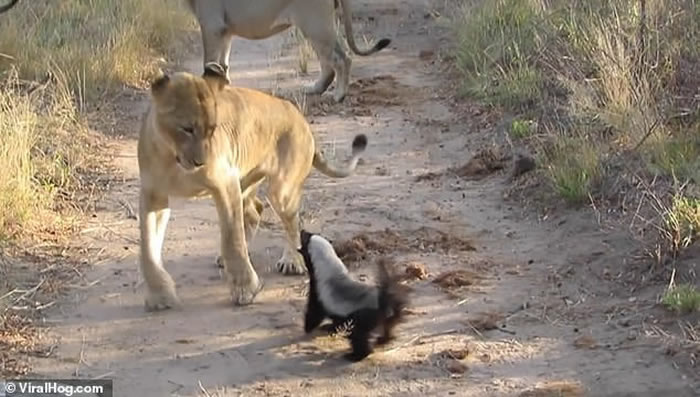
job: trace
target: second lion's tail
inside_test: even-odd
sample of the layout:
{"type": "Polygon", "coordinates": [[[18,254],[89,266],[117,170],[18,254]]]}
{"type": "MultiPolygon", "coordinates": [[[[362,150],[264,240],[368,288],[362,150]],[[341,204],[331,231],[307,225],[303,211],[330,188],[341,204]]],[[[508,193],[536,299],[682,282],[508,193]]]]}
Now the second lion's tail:
{"type": "Polygon", "coordinates": [[[344,166],[331,165],[320,151],[315,151],[313,159],[313,167],[326,175],[335,178],[340,178],[349,176],[353,174],[359,161],[361,155],[367,147],[367,137],[363,134],[357,134],[353,140],[352,145],[352,157],[349,162],[349,163],[344,166]]]}

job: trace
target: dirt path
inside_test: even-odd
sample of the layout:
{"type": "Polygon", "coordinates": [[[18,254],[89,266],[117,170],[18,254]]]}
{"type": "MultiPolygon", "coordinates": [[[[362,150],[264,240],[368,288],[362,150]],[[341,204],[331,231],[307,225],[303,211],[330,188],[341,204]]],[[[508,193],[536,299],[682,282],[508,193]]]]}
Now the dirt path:
{"type": "MultiPolygon", "coordinates": [[[[330,151],[344,157],[353,134],[366,132],[371,142],[357,176],[336,182],[314,172],[307,182],[303,219],[307,227],[339,241],[363,233],[388,248],[399,266],[412,261],[423,263],[431,276],[414,282],[410,320],[399,328],[399,340],[362,363],[348,365],[340,357],[346,342],[319,336],[314,339],[302,337],[304,278],[279,276],[269,268],[280,255],[283,241],[279,223],[268,208],[262,230],[251,248],[253,260],[267,285],[253,306],[233,308],[214,262],[219,237],[214,206],[210,201],[173,201],[173,216],[168,226],[164,257],[185,305],[184,312],[145,313],[137,263],[138,223],[122,211],[102,210],[89,230],[113,251],[122,251],[121,259],[98,265],[86,278],[96,282],[51,319],[58,344],[50,359],[35,360],[35,371],[46,376],[113,377],[117,396],[200,396],[199,383],[213,395],[336,395],[340,396],[415,395],[515,396],[529,390],[562,390],[562,394],[521,394],[534,396],[559,395],[622,396],[693,395],[689,384],[652,342],[644,339],[634,317],[633,302],[606,294],[595,280],[570,276],[609,249],[590,223],[548,219],[542,222],[524,217],[501,200],[505,179],[501,174],[475,182],[448,175],[416,180],[417,176],[465,163],[476,148],[477,128],[452,110],[438,89],[446,84],[419,51],[437,48],[445,34],[430,16],[432,0],[376,1],[354,2],[356,20],[377,38],[389,34],[394,40],[391,48],[370,58],[354,57],[352,100],[321,113],[319,104],[311,117],[317,138],[330,151]],[[467,269],[470,285],[447,292],[431,281],[442,272],[467,269]],[[488,324],[478,324],[484,312],[506,329],[488,330],[488,324]],[[476,250],[459,250],[462,241],[469,241],[476,250]],[[621,323],[620,313],[627,313],[627,323],[621,323]]],[[[258,42],[236,40],[232,56],[233,84],[284,91],[312,81],[318,65],[310,60],[310,77],[294,77],[296,49],[289,49],[280,37],[258,42]]],[[[124,201],[137,209],[136,129],[121,144],[122,154],[116,157],[127,179],[105,209],[124,201]]],[[[142,101],[134,105],[129,125],[135,126],[144,106],[142,101]]],[[[371,274],[374,268],[366,263],[353,265],[356,272],[371,274]]],[[[189,70],[200,71],[198,55],[188,65],[189,70]]]]}

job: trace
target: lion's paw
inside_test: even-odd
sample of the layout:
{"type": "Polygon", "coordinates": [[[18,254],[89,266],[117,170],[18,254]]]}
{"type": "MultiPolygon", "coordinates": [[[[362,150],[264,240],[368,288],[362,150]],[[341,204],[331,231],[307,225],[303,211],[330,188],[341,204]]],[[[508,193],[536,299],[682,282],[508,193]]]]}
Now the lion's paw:
{"type": "Polygon", "coordinates": [[[285,275],[301,275],[306,273],[306,268],[303,257],[297,252],[290,252],[286,250],[276,265],[277,271],[285,275]]]}
{"type": "Polygon", "coordinates": [[[152,312],[155,311],[160,311],[170,309],[182,309],[182,304],[175,291],[174,286],[169,286],[159,291],[148,291],[145,298],[145,305],[146,311],[152,312]]]}
{"type": "Polygon", "coordinates": [[[256,277],[254,281],[246,284],[242,285],[235,284],[230,287],[231,295],[231,299],[234,305],[239,306],[243,306],[252,304],[255,298],[264,287],[264,283],[261,279],[256,277]]]}

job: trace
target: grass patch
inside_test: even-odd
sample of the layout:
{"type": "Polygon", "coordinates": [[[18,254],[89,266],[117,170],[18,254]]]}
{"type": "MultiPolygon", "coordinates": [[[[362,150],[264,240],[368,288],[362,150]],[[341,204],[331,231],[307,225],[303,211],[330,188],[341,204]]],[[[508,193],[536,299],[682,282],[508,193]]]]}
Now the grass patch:
{"type": "Polygon", "coordinates": [[[566,200],[572,203],[580,203],[589,199],[593,193],[593,190],[601,175],[600,151],[592,144],[583,138],[570,139],[561,139],[548,157],[546,162],[549,177],[556,191],[566,200]]]}
{"type": "Polygon", "coordinates": [[[535,102],[540,92],[541,77],[538,70],[532,67],[529,61],[530,54],[539,46],[540,37],[537,30],[537,24],[541,22],[541,9],[535,0],[496,0],[481,2],[469,1],[459,11],[459,22],[456,31],[458,44],[456,57],[458,66],[464,77],[463,88],[465,92],[490,104],[509,107],[523,107],[535,102]]]}
{"type": "MultiPolygon", "coordinates": [[[[689,241],[681,226],[670,226],[658,204],[674,202],[671,215],[680,209],[673,186],[684,186],[683,192],[697,192],[700,176],[700,101],[697,96],[697,88],[700,83],[700,46],[700,3],[692,0],[598,0],[582,1],[550,0],[470,0],[462,2],[452,21],[456,40],[455,57],[463,92],[480,101],[532,120],[539,130],[557,132],[538,135],[537,140],[524,140],[522,144],[535,144],[554,190],[568,201],[579,202],[589,197],[610,203],[622,195],[637,191],[636,197],[656,197],[639,205],[638,212],[654,211],[655,227],[667,240],[666,229],[678,229],[677,244],[682,248],[689,241]],[[580,139],[582,129],[586,131],[585,139],[580,139]],[[659,191],[644,191],[651,186],[659,191]]],[[[509,135],[521,139],[531,133],[519,119],[510,126],[509,135]]]]}
{"type": "Polygon", "coordinates": [[[662,304],[670,310],[681,314],[685,314],[700,310],[700,291],[692,285],[686,284],[682,284],[668,289],[662,298],[662,304]]]}
{"type": "Polygon", "coordinates": [[[178,38],[184,27],[194,26],[193,20],[178,3],[166,0],[150,0],[146,2],[138,0],[89,0],[71,1],[36,0],[21,2],[4,16],[0,25],[0,52],[6,56],[0,57],[0,70],[13,66],[19,70],[20,77],[24,79],[42,79],[48,71],[60,70],[65,74],[67,87],[82,101],[94,100],[100,94],[122,83],[139,85],[156,73],[161,57],[171,55],[177,47],[178,38]]]}
{"type": "Polygon", "coordinates": [[[691,245],[697,238],[700,233],[700,199],[685,196],[678,194],[673,197],[671,206],[667,211],[664,218],[666,229],[672,243],[673,250],[676,252],[691,245]]]}
{"type": "Polygon", "coordinates": [[[653,170],[660,174],[672,176],[675,179],[683,181],[690,181],[695,184],[700,183],[700,139],[696,131],[696,134],[688,133],[678,137],[663,137],[660,139],[656,139],[650,144],[649,151],[649,161],[653,170]]]}
{"type": "Polygon", "coordinates": [[[523,120],[517,119],[512,122],[510,128],[509,132],[512,138],[521,139],[529,137],[534,131],[534,126],[531,120],[523,120]]]}

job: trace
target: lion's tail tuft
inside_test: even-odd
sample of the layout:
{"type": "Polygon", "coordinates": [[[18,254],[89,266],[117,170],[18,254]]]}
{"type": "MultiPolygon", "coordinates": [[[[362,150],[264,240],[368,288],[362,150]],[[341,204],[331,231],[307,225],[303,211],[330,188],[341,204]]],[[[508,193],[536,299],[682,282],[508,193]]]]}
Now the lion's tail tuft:
{"type": "Polygon", "coordinates": [[[356,168],[362,153],[365,151],[369,140],[365,134],[359,134],[354,137],[352,144],[352,157],[346,166],[339,166],[330,164],[323,154],[317,150],[314,154],[313,163],[314,167],[325,175],[335,178],[341,178],[349,176],[353,174],[356,168]]]}

